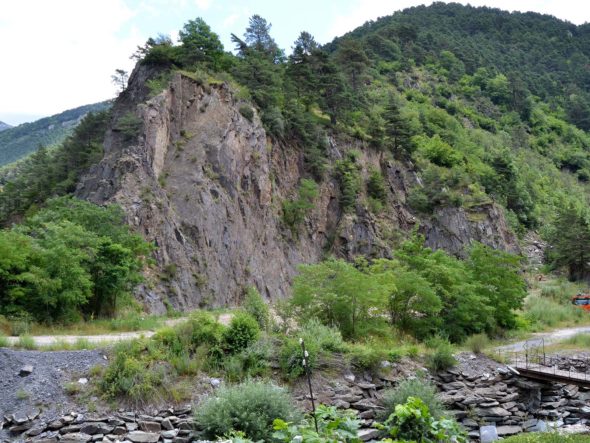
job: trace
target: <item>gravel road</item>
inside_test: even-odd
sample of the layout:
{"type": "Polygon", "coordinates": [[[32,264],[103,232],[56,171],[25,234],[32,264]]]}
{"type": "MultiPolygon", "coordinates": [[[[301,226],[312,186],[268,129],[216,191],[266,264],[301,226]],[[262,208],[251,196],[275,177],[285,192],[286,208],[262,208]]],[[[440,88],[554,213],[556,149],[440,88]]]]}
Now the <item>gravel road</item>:
{"type": "Polygon", "coordinates": [[[577,327],[561,329],[549,332],[537,333],[533,334],[528,340],[521,341],[497,347],[496,350],[502,352],[520,352],[525,350],[527,343],[537,346],[543,341],[545,345],[560,342],[581,333],[590,333],[590,326],[583,326],[581,327],[577,327]]]}
{"type": "MultiPolygon", "coordinates": [[[[74,344],[79,340],[85,340],[93,344],[107,344],[120,341],[136,339],[142,337],[150,337],[155,334],[155,331],[135,331],[133,332],[125,332],[109,334],[93,335],[57,335],[51,336],[47,335],[39,336],[32,337],[37,347],[49,346],[57,343],[63,343],[74,344]]],[[[218,320],[221,324],[229,325],[233,314],[227,313],[219,315],[218,320]]],[[[164,324],[167,326],[172,326],[186,320],[186,317],[167,320],[164,324]]],[[[9,343],[13,345],[18,342],[19,337],[7,337],[9,343]]]]}

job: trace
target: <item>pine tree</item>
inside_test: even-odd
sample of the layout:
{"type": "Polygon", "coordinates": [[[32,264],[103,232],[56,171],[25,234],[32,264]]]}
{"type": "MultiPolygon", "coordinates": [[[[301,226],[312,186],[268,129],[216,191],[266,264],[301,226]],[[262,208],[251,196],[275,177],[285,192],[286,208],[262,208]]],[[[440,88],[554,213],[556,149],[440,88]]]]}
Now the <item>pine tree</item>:
{"type": "Polygon", "coordinates": [[[414,151],[414,146],[411,140],[412,135],[414,135],[409,124],[402,116],[400,111],[400,107],[397,101],[394,97],[390,97],[389,101],[386,107],[383,117],[385,121],[385,134],[389,141],[390,147],[394,154],[400,157],[405,157],[410,155],[414,151]]]}
{"type": "Polygon", "coordinates": [[[555,267],[567,267],[570,280],[580,280],[590,278],[590,224],[586,214],[572,205],[563,208],[559,213],[555,225],[555,231],[552,236],[551,243],[553,247],[549,254],[552,262],[555,267]]]}

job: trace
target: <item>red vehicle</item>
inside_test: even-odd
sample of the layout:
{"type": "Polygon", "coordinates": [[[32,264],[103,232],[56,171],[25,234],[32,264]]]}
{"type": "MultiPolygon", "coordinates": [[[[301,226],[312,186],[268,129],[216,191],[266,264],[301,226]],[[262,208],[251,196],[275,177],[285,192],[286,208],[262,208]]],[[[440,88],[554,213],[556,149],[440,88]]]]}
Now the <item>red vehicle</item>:
{"type": "Polygon", "coordinates": [[[590,311],[590,294],[584,294],[580,293],[573,297],[572,298],[572,304],[573,304],[587,311],[590,311]]]}

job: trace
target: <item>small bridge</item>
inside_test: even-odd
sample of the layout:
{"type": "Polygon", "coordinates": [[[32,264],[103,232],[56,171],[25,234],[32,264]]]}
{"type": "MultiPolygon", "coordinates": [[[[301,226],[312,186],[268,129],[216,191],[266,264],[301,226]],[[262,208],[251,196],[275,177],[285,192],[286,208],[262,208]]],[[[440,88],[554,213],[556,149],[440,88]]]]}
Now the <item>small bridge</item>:
{"type": "Polygon", "coordinates": [[[567,369],[560,368],[558,364],[563,363],[563,359],[546,355],[544,339],[543,338],[527,341],[522,351],[510,352],[512,351],[500,351],[500,355],[503,360],[520,374],[521,376],[539,381],[552,382],[577,385],[583,387],[590,387],[590,360],[586,360],[585,371],[573,370],[569,364],[567,369]]]}

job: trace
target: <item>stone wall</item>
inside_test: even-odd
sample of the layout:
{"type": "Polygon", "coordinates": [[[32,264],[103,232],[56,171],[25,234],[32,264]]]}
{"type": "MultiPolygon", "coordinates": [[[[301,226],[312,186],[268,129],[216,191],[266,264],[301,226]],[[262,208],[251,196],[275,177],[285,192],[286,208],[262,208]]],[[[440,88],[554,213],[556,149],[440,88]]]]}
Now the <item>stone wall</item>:
{"type": "Polygon", "coordinates": [[[480,426],[495,425],[499,436],[507,436],[523,432],[543,431],[550,427],[563,427],[564,425],[585,424],[590,416],[590,391],[571,385],[538,383],[514,374],[509,368],[502,366],[491,372],[463,371],[459,369],[452,369],[436,376],[436,382],[442,392],[441,397],[443,401],[453,412],[458,421],[469,430],[469,435],[473,438],[478,438],[480,426]]]}

